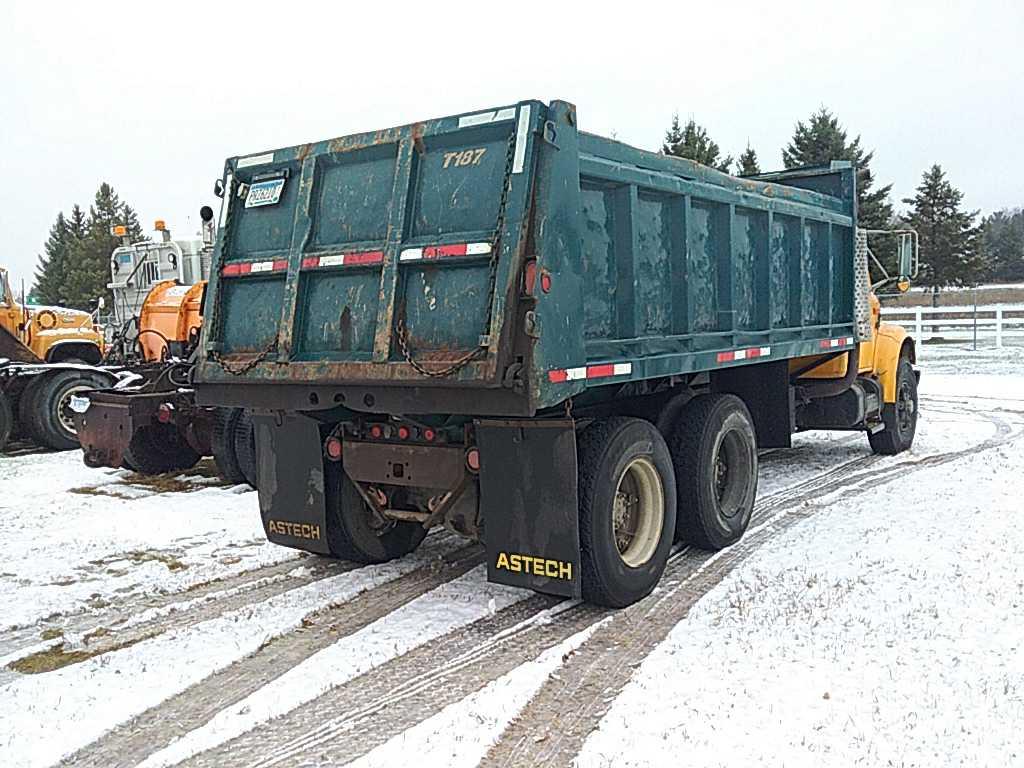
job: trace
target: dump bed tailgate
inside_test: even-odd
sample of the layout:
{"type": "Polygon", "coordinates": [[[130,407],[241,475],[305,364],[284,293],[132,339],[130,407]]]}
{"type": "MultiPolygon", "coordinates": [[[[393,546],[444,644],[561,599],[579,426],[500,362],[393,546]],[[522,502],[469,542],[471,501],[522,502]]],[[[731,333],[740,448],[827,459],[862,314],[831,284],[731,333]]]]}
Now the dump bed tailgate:
{"type": "Polygon", "coordinates": [[[433,380],[428,374],[468,361],[445,378],[447,384],[498,386],[501,367],[504,297],[517,264],[531,173],[534,129],[543,118],[544,107],[536,101],[232,159],[226,162],[220,232],[204,330],[204,358],[196,370],[199,383],[254,382],[378,382],[433,380]]]}

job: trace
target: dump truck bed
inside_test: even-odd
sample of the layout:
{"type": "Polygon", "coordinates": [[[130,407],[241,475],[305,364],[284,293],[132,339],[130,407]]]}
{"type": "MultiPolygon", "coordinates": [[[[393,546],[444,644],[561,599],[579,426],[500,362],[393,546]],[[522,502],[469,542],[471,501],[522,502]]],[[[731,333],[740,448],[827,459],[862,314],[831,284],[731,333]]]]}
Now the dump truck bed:
{"type": "Polygon", "coordinates": [[[855,182],[853,169],[843,164],[743,179],[578,131],[575,107],[565,102],[524,101],[518,104],[229,159],[224,172],[225,194],[199,365],[195,376],[201,402],[296,409],[337,407],[411,413],[532,414],[591,388],[847,348],[855,342],[854,301],[855,182]]]}

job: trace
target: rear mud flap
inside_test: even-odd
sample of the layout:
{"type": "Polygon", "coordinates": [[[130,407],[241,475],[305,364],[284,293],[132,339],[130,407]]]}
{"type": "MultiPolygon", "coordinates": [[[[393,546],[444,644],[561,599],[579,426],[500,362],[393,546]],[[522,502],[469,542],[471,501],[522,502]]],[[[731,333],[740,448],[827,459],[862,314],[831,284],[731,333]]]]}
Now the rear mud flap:
{"type": "Polygon", "coordinates": [[[480,456],[480,505],[488,563],[488,581],[576,598],[581,595],[577,487],[577,460],[574,422],[570,420],[477,420],[476,433],[480,456]]]}
{"type": "Polygon", "coordinates": [[[253,421],[258,466],[260,511],[268,540],[277,544],[321,554],[329,554],[327,535],[324,475],[320,430],[318,421],[299,415],[274,416],[254,414],[253,421]]]}

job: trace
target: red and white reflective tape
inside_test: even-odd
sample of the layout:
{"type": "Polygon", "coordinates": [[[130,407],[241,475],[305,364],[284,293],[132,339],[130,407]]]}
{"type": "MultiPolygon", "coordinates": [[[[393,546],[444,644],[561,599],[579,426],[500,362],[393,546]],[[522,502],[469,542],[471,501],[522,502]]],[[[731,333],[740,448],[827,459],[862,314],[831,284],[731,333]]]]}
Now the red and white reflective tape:
{"type": "Polygon", "coordinates": [[[766,357],[770,356],[772,350],[770,346],[761,347],[727,351],[718,353],[717,358],[717,362],[721,363],[766,357]]]}
{"type": "Polygon", "coordinates": [[[315,256],[303,258],[301,264],[303,268],[319,268],[341,266],[371,265],[383,263],[384,257],[383,251],[368,251],[322,256],[315,256]]]}
{"type": "Polygon", "coordinates": [[[436,259],[446,257],[485,255],[491,252],[491,243],[487,242],[470,243],[430,246],[403,249],[400,254],[399,261],[404,262],[436,259]]]}
{"type": "Polygon", "coordinates": [[[624,363],[613,363],[592,365],[566,369],[553,370],[549,371],[548,376],[550,382],[555,383],[586,379],[593,379],[632,374],[632,365],[629,361],[624,363]]]}
{"type": "Polygon", "coordinates": [[[842,338],[825,339],[820,341],[820,347],[823,349],[828,349],[846,346],[852,346],[854,343],[854,337],[840,337],[842,338]]]}
{"type": "Polygon", "coordinates": [[[221,275],[227,277],[251,274],[268,273],[283,271],[287,270],[288,264],[287,260],[282,259],[280,260],[253,262],[240,262],[225,264],[221,271],[221,275]]]}

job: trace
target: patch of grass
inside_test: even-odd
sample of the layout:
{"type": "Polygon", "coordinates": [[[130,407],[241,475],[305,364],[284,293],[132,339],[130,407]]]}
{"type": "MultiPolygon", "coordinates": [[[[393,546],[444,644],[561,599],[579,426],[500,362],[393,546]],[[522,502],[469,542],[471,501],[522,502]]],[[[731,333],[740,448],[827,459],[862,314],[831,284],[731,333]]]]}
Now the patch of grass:
{"type": "Polygon", "coordinates": [[[70,489],[70,492],[82,495],[104,496],[128,500],[134,500],[140,497],[119,492],[115,486],[119,485],[145,488],[157,493],[189,493],[212,487],[226,487],[233,484],[221,478],[215,462],[210,458],[204,458],[195,466],[186,470],[177,470],[163,474],[151,475],[135,472],[127,472],[117,482],[98,486],[83,486],[70,489]],[[198,477],[216,481],[199,483],[189,480],[181,479],[185,477],[192,478],[198,477]]]}
{"type": "MultiPolygon", "coordinates": [[[[157,550],[134,550],[116,554],[105,558],[89,561],[91,566],[104,567],[118,562],[127,561],[136,564],[142,564],[148,562],[158,562],[163,564],[171,571],[175,571],[187,569],[188,565],[180,560],[173,554],[157,550]]],[[[119,574],[124,572],[108,568],[106,572],[119,574]]]]}
{"type": "Polygon", "coordinates": [[[148,475],[137,473],[131,473],[122,479],[124,483],[150,488],[158,493],[182,493],[193,492],[205,488],[232,485],[221,477],[215,463],[212,459],[206,458],[190,469],[177,471],[156,475],[148,475]],[[181,477],[197,477],[212,479],[219,481],[214,483],[196,483],[185,480],[181,477]]]}
{"type": "Polygon", "coordinates": [[[65,650],[64,642],[53,647],[28,655],[9,664],[8,669],[23,674],[38,674],[59,669],[65,666],[88,659],[92,655],[89,651],[81,650],[69,651],[65,650]]]}
{"type": "Polygon", "coordinates": [[[41,639],[46,640],[51,640],[59,638],[63,636],[63,631],[58,628],[47,628],[41,632],[41,639]]]}
{"type": "Polygon", "coordinates": [[[70,493],[82,495],[101,496],[116,498],[126,500],[133,500],[137,497],[128,494],[120,493],[115,489],[113,489],[108,486],[83,486],[69,489],[70,493]]]}
{"type": "Polygon", "coordinates": [[[167,553],[156,551],[132,551],[124,555],[125,558],[131,560],[133,563],[140,564],[147,562],[158,562],[163,564],[171,571],[185,570],[189,566],[173,555],[167,553]]]}
{"type": "MultiPolygon", "coordinates": [[[[28,655],[9,664],[7,669],[23,674],[39,674],[59,669],[107,653],[123,649],[154,636],[158,633],[151,633],[120,642],[91,649],[87,648],[68,650],[63,642],[51,648],[28,655]]],[[[110,635],[110,631],[101,627],[84,636],[86,642],[110,635]]]]}

